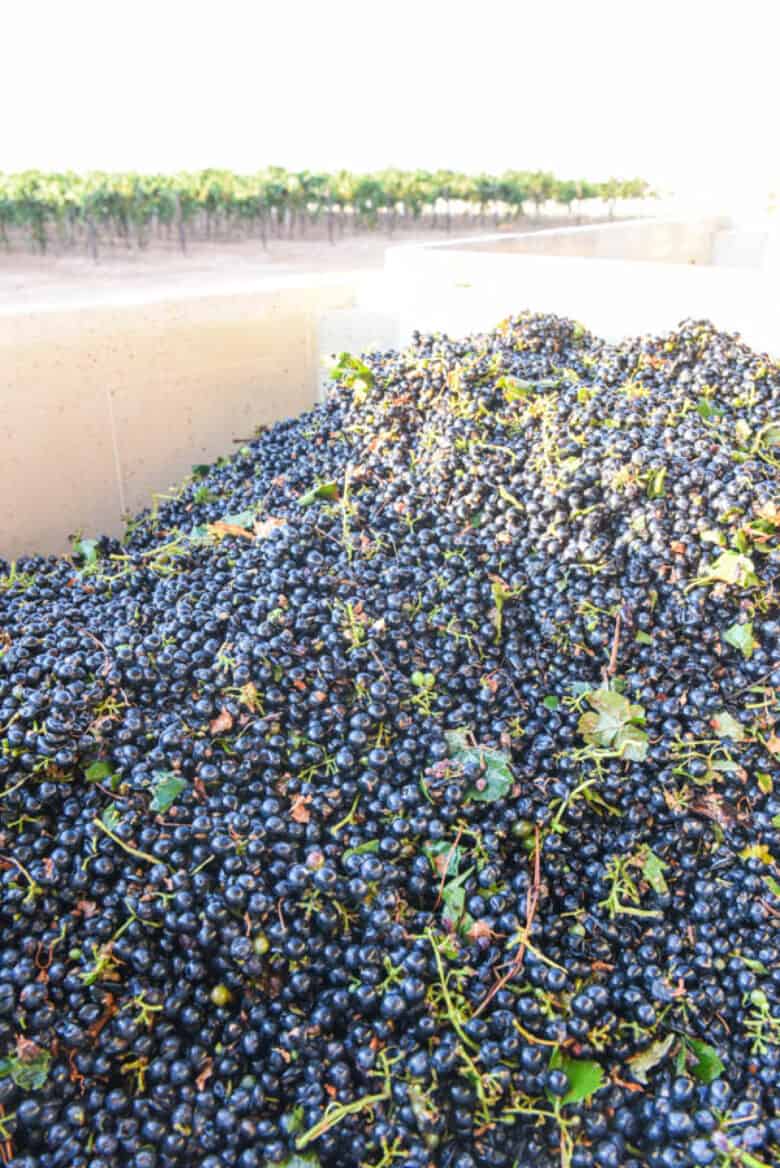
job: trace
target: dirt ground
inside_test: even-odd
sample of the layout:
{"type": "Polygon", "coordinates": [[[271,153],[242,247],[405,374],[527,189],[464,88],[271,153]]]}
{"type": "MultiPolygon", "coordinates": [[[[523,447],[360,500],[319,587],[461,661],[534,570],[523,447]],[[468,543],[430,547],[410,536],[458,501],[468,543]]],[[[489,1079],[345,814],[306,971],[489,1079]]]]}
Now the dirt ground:
{"type": "MultiPolygon", "coordinates": [[[[97,264],[85,253],[35,255],[18,245],[9,253],[0,253],[0,307],[17,307],[67,302],[72,296],[113,296],[128,290],[143,293],[150,287],[171,289],[198,286],[214,289],[231,282],[267,277],[363,270],[380,270],[387,247],[493,234],[495,229],[477,230],[456,225],[449,234],[445,230],[397,231],[393,236],[372,232],[338,237],[332,245],[325,237],[311,234],[301,239],[269,239],[266,250],[259,239],[190,243],[185,255],[174,244],[154,241],[141,251],[115,246],[102,246],[97,264]]],[[[527,218],[503,230],[524,231],[574,225],[572,220],[546,216],[539,222],[527,218]]]]}

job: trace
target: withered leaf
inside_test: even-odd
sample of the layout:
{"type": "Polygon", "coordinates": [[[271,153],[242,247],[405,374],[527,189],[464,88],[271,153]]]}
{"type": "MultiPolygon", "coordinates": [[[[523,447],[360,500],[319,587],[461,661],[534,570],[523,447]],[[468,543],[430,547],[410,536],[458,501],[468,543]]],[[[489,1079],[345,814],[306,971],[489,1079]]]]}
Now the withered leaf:
{"type": "Polygon", "coordinates": [[[306,796],[298,794],[294,796],[291,807],[290,814],[291,818],[296,822],[305,824],[310,821],[311,815],[307,805],[311,800],[311,796],[306,796]]]}
{"type": "Polygon", "coordinates": [[[233,725],[233,720],[232,716],[227,710],[223,708],[218,716],[210,722],[209,727],[212,735],[217,735],[230,730],[233,725]]]}

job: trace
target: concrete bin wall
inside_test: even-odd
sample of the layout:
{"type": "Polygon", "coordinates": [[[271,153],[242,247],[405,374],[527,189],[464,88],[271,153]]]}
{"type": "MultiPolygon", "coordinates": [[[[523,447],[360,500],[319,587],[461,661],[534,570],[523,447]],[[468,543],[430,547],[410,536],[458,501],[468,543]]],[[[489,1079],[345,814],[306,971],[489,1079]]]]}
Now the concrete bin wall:
{"type": "Polygon", "coordinates": [[[710,318],[721,329],[740,332],[747,343],[762,351],[780,354],[780,281],[763,271],[592,259],[490,254],[463,251],[402,253],[401,249],[388,255],[388,265],[399,309],[399,337],[406,342],[413,329],[448,332],[451,336],[488,328],[504,317],[528,309],[573,317],[607,339],[672,329],[685,317],[710,318]]]}
{"type": "Polygon", "coordinates": [[[216,293],[167,293],[114,299],[114,303],[6,311],[0,317],[0,558],[67,550],[69,532],[122,534],[124,513],[134,513],[150,503],[153,492],[164,490],[190,472],[193,463],[209,462],[234,448],[234,443],[251,436],[257,426],[301,413],[316,401],[319,389],[318,319],[325,311],[354,304],[355,278],[343,274],[333,278],[268,280],[216,293]]]}
{"type": "Polygon", "coordinates": [[[156,493],[180,481],[197,464],[228,453],[260,425],[298,414],[313,404],[324,388],[323,359],[332,353],[406,344],[414,329],[460,335],[489,328],[508,315],[527,309],[571,316],[606,338],[671,329],[684,317],[710,317],[718,327],[740,332],[753,347],[780,356],[780,243],[734,230],[715,219],[700,223],[642,220],[562,230],[389,248],[382,274],[359,272],[258,281],[185,291],[172,287],[63,306],[32,306],[0,312],[0,558],[67,550],[69,532],[122,534],[124,514],[140,511],[156,493]],[[707,254],[710,262],[690,263],[691,256],[707,254]]]}
{"type": "Polygon", "coordinates": [[[398,340],[406,343],[414,328],[457,335],[489,328],[506,316],[527,309],[571,316],[606,338],[672,329],[685,317],[709,318],[720,328],[741,333],[747,343],[762,351],[780,355],[780,281],[773,257],[771,234],[757,247],[750,234],[724,226],[725,220],[713,219],[703,223],[639,221],[515,236],[495,236],[483,241],[466,240],[392,248],[387,252],[385,297],[398,306],[398,340]],[[728,251],[733,260],[739,255],[739,266],[714,266],[719,255],[725,254],[724,233],[732,237],[728,251]],[[692,252],[710,249],[710,263],[688,263],[692,252]],[[616,253],[618,240],[632,259],[603,258],[616,253]],[[530,254],[544,235],[547,239],[544,254],[530,254]]]}
{"type": "MultiPolygon", "coordinates": [[[[727,227],[728,219],[713,218],[699,221],[646,219],[610,222],[592,225],[495,236],[482,240],[467,240],[457,246],[459,250],[518,255],[518,254],[675,263],[708,264],[712,262],[714,242],[719,232],[727,227]]],[[[429,246],[447,250],[457,245],[445,243],[429,246]]]]}

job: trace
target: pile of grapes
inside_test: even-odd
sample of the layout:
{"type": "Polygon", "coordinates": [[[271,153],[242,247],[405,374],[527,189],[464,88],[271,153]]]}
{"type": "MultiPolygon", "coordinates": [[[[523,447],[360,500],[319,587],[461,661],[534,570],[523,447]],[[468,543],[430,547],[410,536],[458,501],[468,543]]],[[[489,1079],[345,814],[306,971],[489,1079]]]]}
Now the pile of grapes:
{"type": "Polygon", "coordinates": [[[675,333],[607,345],[570,320],[526,314],[464,341],[417,335],[408,350],[339,359],[329,400],[190,477],[175,497],[131,523],[124,541],[77,539],[72,556],[0,564],[0,1161],[15,1168],[119,1168],[770,1168],[780,1162],[780,497],[780,366],[704,322],[685,321],[675,333]]]}

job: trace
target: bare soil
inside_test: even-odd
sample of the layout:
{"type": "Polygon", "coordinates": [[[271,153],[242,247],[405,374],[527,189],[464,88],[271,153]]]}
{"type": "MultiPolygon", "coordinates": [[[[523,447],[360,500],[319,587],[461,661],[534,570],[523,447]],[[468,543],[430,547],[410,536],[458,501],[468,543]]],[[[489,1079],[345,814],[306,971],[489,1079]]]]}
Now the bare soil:
{"type": "MultiPolygon", "coordinates": [[[[400,230],[391,235],[377,232],[349,233],[330,243],[324,234],[310,230],[303,239],[270,239],[265,249],[259,239],[191,241],[183,254],[174,241],[155,240],[141,250],[115,245],[103,245],[97,262],[82,252],[34,254],[19,240],[9,253],[0,252],[0,308],[62,303],[73,297],[114,296],[125,291],[200,286],[213,290],[237,281],[268,277],[381,269],[388,246],[462,238],[476,238],[496,232],[494,227],[482,229],[455,224],[452,230],[400,230]]],[[[527,231],[574,225],[574,220],[547,216],[538,221],[526,217],[498,230],[527,231]]]]}

